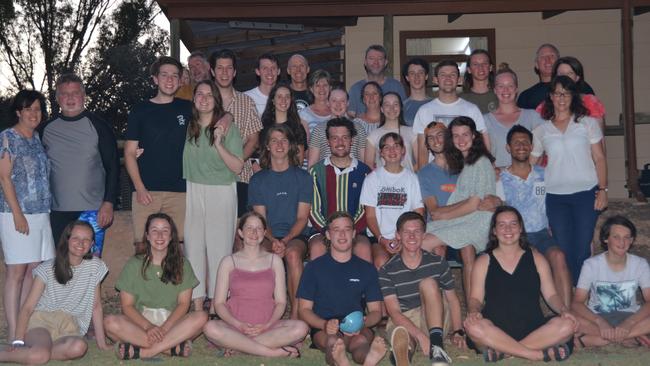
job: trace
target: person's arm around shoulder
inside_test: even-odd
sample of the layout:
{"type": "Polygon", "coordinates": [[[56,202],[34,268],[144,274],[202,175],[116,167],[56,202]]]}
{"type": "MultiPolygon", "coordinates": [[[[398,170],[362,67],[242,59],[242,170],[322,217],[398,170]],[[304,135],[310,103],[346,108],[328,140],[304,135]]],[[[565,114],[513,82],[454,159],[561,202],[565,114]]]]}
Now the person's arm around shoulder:
{"type": "MultiPolygon", "coordinates": [[[[5,198],[11,210],[13,218],[15,230],[20,233],[25,235],[29,235],[29,226],[26,218],[22,211],[16,195],[15,187],[11,178],[13,167],[13,162],[10,155],[10,152],[3,147],[2,150],[0,160],[0,185],[5,198]]],[[[0,140],[0,144],[5,144],[6,134],[0,140]]]]}

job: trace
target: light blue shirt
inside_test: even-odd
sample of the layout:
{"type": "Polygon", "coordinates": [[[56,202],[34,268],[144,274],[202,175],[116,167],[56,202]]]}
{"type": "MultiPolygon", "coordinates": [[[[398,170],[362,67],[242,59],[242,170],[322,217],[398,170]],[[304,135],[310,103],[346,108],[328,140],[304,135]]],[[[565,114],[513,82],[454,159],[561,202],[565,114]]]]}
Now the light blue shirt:
{"type": "Polygon", "coordinates": [[[523,217],[526,232],[538,232],[548,227],[548,219],[546,215],[545,198],[546,191],[544,179],[544,169],[534,165],[526,180],[512,174],[506,169],[501,169],[500,178],[497,184],[497,195],[507,204],[517,209],[523,217]]]}

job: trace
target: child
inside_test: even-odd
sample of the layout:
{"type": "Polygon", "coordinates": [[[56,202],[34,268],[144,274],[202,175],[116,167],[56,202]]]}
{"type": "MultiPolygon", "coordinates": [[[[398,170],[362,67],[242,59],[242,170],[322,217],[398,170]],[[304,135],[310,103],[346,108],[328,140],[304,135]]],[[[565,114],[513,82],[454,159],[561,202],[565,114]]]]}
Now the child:
{"type": "Polygon", "coordinates": [[[88,223],[83,221],[74,221],[66,226],[56,250],[55,259],[46,261],[33,270],[34,282],[27,298],[19,314],[15,338],[9,348],[0,351],[0,362],[11,362],[25,364],[44,364],[51,360],[69,360],[81,358],[86,353],[88,346],[83,337],[87,331],[92,318],[98,347],[103,350],[108,349],[105,339],[103,324],[103,313],[99,289],[100,283],[109,270],[101,259],[92,256],[90,250],[94,242],[94,230],[88,223]]]}
{"type": "Polygon", "coordinates": [[[188,357],[191,352],[191,340],[201,333],[201,329],[207,320],[207,313],[200,310],[187,314],[190,307],[192,290],[198,283],[190,264],[182,255],[175,225],[170,217],[163,213],[149,215],[145,227],[145,234],[143,240],[146,244],[145,254],[133,256],[125,265],[116,284],[116,288],[120,293],[120,299],[123,315],[108,315],[105,320],[106,331],[109,337],[116,341],[116,353],[120,359],[125,360],[151,357],[164,353],[174,356],[188,357]]]}

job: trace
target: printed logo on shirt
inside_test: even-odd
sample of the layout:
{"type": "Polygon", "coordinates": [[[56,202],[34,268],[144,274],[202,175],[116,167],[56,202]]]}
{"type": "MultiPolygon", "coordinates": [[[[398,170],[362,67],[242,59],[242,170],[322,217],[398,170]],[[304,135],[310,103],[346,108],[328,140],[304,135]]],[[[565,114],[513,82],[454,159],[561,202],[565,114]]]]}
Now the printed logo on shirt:
{"type": "Polygon", "coordinates": [[[356,278],[351,278],[350,277],[349,282],[360,282],[360,279],[356,278]]]}
{"type": "Polygon", "coordinates": [[[176,117],[178,121],[179,126],[185,126],[185,122],[186,123],[185,119],[183,115],[177,115],[177,117],[176,117]]]}
{"type": "Polygon", "coordinates": [[[284,191],[282,192],[278,192],[276,193],[276,197],[283,196],[288,196],[288,192],[284,191]]]}
{"type": "Polygon", "coordinates": [[[404,187],[396,188],[398,187],[382,187],[378,193],[377,202],[377,207],[384,207],[403,208],[406,202],[408,197],[404,187]]]}
{"type": "Polygon", "coordinates": [[[440,185],[440,190],[444,192],[451,193],[455,192],[456,184],[448,183],[450,184],[444,184],[440,185]]]}

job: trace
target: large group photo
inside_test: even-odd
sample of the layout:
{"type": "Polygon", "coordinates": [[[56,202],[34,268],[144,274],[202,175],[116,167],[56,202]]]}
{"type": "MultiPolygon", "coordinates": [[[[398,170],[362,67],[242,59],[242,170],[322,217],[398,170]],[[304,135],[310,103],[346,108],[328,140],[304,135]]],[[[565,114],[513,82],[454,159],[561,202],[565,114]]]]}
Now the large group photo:
{"type": "Polygon", "coordinates": [[[424,4],[420,14],[389,0],[383,17],[368,9],[378,4],[362,0],[363,6],[261,1],[246,8],[231,2],[119,1],[96,0],[38,7],[38,2],[16,1],[0,6],[0,18],[8,24],[0,33],[1,116],[0,145],[0,288],[0,363],[117,365],[152,361],[160,364],[395,366],[501,363],[511,365],[562,362],[568,365],[644,365],[650,346],[650,188],[650,146],[644,143],[650,135],[650,91],[641,79],[650,49],[639,35],[650,30],[650,2],[623,0],[617,6],[567,0],[567,7],[551,11],[525,2],[509,8],[495,3],[482,11],[463,0],[448,9],[424,4]],[[57,32],[42,26],[56,17],[64,24],[57,32]],[[253,10],[277,6],[263,17],[253,10]],[[54,57],[68,43],[71,53],[54,57]]]}

